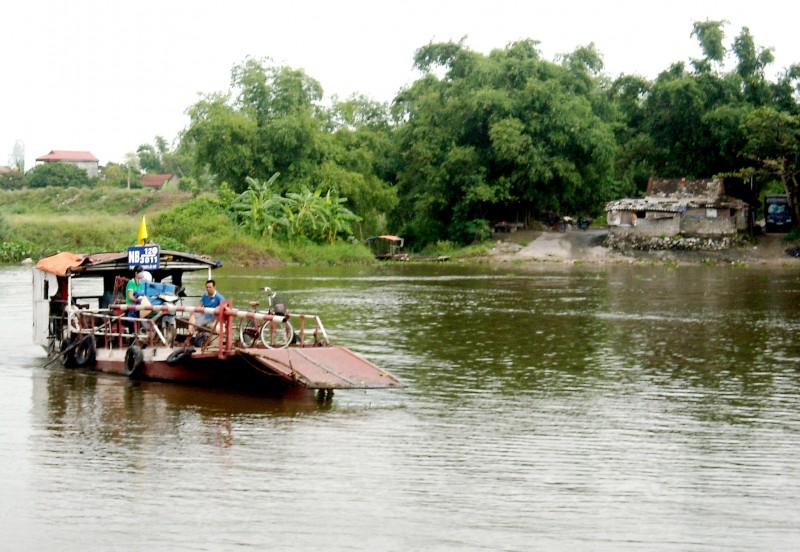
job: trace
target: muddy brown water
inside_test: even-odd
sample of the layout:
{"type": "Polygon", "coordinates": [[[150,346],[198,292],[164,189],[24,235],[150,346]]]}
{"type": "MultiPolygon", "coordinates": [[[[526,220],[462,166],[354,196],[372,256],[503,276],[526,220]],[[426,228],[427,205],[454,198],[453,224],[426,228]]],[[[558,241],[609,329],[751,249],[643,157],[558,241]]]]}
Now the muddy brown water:
{"type": "MultiPolygon", "coordinates": [[[[346,345],[408,382],[407,390],[339,391],[326,403],[307,393],[268,397],[157,383],[135,383],[119,377],[44,365],[43,351],[31,344],[30,268],[0,268],[2,415],[0,419],[0,548],[10,550],[567,550],[796,550],[800,540],[800,271],[779,268],[622,266],[578,267],[547,265],[530,270],[388,264],[378,268],[284,269],[263,272],[223,269],[215,275],[221,292],[241,305],[265,284],[279,290],[293,311],[319,311],[333,341],[346,345]]],[[[202,292],[202,278],[188,281],[190,292],[202,292]]]]}

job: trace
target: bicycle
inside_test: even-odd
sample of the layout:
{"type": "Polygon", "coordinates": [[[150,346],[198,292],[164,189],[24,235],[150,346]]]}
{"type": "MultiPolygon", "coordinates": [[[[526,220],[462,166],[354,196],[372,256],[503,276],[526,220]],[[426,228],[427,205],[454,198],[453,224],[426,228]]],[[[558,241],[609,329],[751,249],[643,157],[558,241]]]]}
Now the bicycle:
{"type": "MultiPolygon", "coordinates": [[[[264,287],[263,290],[267,296],[269,306],[266,311],[255,311],[259,314],[267,314],[273,316],[262,321],[246,318],[241,321],[239,329],[239,340],[246,347],[253,347],[258,339],[268,349],[282,349],[288,347],[294,340],[294,330],[288,318],[284,304],[280,303],[274,304],[274,299],[277,293],[269,287],[264,287]],[[281,321],[273,317],[281,317],[281,321]]],[[[249,301],[250,306],[256,310],[260,303],[259,301],[249,301]]]]}

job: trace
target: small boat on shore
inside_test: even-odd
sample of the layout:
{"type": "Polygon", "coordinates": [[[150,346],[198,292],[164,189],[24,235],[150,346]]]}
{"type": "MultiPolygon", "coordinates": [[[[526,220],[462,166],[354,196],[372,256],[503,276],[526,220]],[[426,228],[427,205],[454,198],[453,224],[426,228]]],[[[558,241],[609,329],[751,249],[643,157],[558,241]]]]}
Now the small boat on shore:
{"type": "Polygon", "coordinates": [[[48,364],[58,361],[68,367],[80,367],[137,379],[253,389],[278,390],[293,387],[322,390],[389,388],[406,386],[400,380],[349,349],[331,344],[321,320],[317,315],[286,313],[279,304],[260,311],[255,300],[242,310],[228,300],[213,308],[183,306],[183,275],[188,272],[206,271],[209,279],[219,263],[202,256],[166,250],[151,244],[126,251],[89,254],[62,253],[41,259],[33,270],[34,341],[48,351],[48,364]],[[124,288],[138,264],[152,275],[152,287],[144,287],[149,300],[125,305],[124,288]],[[189,315],[213,315],[213,325],[199,328],[190,334],[189,315]]]}
{"type": "Polygon", "coordinates": [[[383,260],[408,261],[410,256],[406,253],[401,251],[404,245],[404,238],[392,235],[381,235],[379,236],[373,236],[366,239],[364,241],[376,259],[383,260]]]}

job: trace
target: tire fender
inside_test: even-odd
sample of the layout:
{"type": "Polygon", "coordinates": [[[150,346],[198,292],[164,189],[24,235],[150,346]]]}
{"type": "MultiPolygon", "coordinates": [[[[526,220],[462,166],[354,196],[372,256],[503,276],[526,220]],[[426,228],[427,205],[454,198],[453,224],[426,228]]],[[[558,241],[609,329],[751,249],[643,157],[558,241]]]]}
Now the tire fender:
{"type": "Polygon", "coordinates": [[[66,337],[61,341],[59,349],[59,354],[61,357],[61,361],[64,366],[68,368],[72,368],[76,367],[75,354],[75,337],[71,336],[66,337]]]}
{"type": "Polygon", "coordinates": [[[88,335],[81,339],[81,340],[77,345],[74,351],[74,358],[76,366],[81,367],[89,367],[94,365],[96,357],[96,350],[94,336],[88,335]]]}
{"type": "Polygon", "coordinates": [[[124,367],[125,375],[131,378],[140,378],[143,372],[144,368],[143,350],[137,345],[131,345],[127,350],[125,356],[124,367]]]}
{"type": "Polygon", "coordinates": [[[189,347],[185,349],[174,350],[167,358],[166,361],[168,365],[174,365],[178,363],[185,358],[189,358],[196,349],[193,347],[189,347]]]}

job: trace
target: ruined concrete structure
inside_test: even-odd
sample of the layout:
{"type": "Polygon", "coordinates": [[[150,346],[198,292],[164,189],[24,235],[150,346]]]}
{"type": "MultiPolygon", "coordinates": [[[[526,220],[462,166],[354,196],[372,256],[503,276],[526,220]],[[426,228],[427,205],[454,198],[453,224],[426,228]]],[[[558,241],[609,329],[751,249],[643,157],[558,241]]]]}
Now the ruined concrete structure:
{"type": "Polygon", "coordinates": [[[746,202],[725,196],[724,179],[698,180],[674,179],[658,179],[650,177],[645,197],[613,201],[606,204],[607,220],[610,233],[622,238],[626,235],[641,237],[689,236],[721,238],[750,230],[750,207],[746,202]]]}

